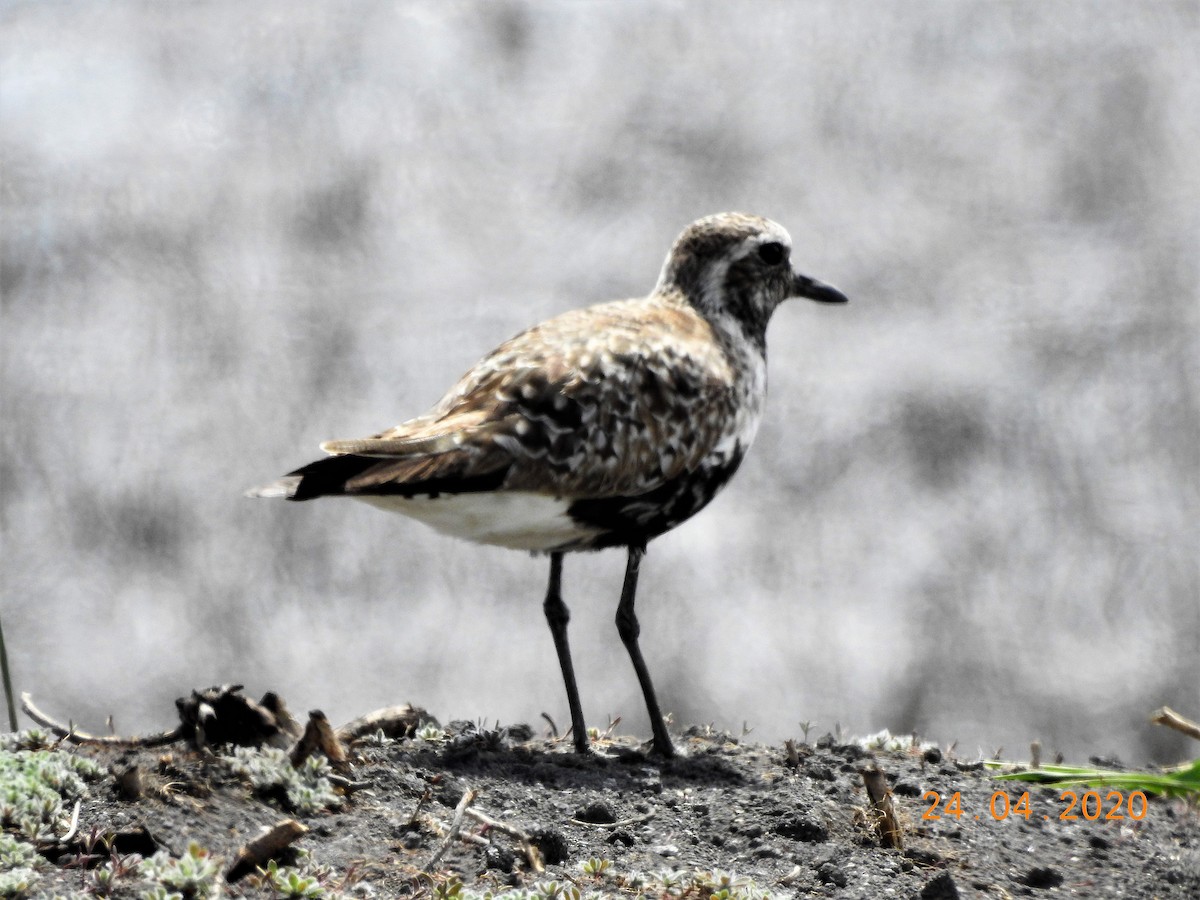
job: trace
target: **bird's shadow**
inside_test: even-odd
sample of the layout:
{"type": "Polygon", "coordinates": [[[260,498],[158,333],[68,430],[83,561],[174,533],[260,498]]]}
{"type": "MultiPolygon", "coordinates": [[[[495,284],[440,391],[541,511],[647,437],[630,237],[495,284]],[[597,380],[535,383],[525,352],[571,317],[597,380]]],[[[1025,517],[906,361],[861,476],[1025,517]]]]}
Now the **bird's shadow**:
{"type": "Polygon", "coordinates": [[[485,777],[538,785],[552,789],[585,788],[616,791],[646,786],[650,782],[658,782],[664,787],[700,785],[747,785],[751,780],[745,771],[725,759],[703,751],[665,758],[634,749],[596,750],[583,755],[538,741],[509,746],[480,736],[472,739],[461,737],[442,746],[401,745],[388,754],[391,760],[424,770],[452,774],[460,778],[485,777]]]}

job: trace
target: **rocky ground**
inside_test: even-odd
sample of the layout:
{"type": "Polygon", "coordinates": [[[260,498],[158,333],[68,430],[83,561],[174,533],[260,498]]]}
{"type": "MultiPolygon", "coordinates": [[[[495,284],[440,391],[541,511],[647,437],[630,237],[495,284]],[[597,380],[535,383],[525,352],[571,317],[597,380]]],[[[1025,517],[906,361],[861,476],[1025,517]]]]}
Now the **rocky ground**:
{"type": "Polygon", "coordinates": [[[535,896],[585,895],[667,897],[741,897],[922,898],[1052,896],[1151,898],[1200,898],[1200,814],[1185,801],[1151,798],[1145,809],[1104,795],[1098,819],[1088,819],[1056,789],[995,779],[979,760],[966,760],[925,744],[873,749],[829,737],[788,747],[760,745],[695,728],[677,738],[681,758],[666,761],[649,756],[630,738],[601,738],[587,758],[525,727],[491,730],[461,722],[402,739],[367,738],[349,747],[350,768],[330,785],[327,768],[311,763],[314,788],[271,786],[271,759],[243,751],[240,761],[179,746],[131,751],[82,747],[56,750],[91,757],[103,767],[81,802],[76,832],[69,841],[41,845],[43,862],[24,892],[30,896],[102,894],[119,897],[282,896],[456,896],[527,889],[535,896]],[[294,868],[226,884],[220,875],[261,829],[289,819],[302,823],[305,832],[278,858],[294,868]],[[874,764],[883,770],[899,818],[902,848],[884,848],[860,773],[874,764]],[[156,864],[137,862],[159,852],[156,864]]]}

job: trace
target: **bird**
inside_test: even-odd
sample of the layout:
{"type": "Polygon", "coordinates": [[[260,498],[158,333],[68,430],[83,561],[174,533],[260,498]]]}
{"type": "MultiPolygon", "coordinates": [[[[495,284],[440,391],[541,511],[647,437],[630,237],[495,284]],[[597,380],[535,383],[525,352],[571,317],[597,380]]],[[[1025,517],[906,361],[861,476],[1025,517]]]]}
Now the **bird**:
{"type": "Polygon", "coordinates": [[[549,578],[543,606],[566,688],[575,751],[588,754],[590,747],[567,636],[570,614],[562,596],[563,558],[569,552],[624,548],[627,562],[615,621],[644,696],[652,731],[651,751],[665,758],[676,755],[640,646],[635,604],[640,567],[649,542],[701,511],[736,473],[758,429],[766,397],[766,330],[775,308],[791,297],[827,304],[846,303],[845,294],[792,268],[790,235],[780,224],[757,215],[729,212],[704,217],[687,226],[673,243],[652,291],[644,298],[613,301],[570,310],[519,333],[479,361],[428,412],[366,438],[323,442],[326,457],[249,492],[250,496],[305,501],[321,497],[351,497],[419,521],[450,536],[549,556],[549,578]]]}

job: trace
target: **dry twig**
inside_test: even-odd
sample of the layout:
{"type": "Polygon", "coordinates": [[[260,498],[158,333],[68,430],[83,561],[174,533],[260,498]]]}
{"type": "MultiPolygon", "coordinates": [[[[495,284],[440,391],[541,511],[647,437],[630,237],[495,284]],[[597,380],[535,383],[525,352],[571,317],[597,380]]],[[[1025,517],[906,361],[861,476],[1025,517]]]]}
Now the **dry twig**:
{"type": "Polygon", "coordinates": [[[266,865],[268,861],[280,853],[308,831],[307,827],[293,819],[285,819],[267,830],[263,834],[246,844],[239,850],[235,859],[225,874],[226,881],[232,883],[266,865]]]}
{"type": "Polygon", "coordinates": [[[425,709],[404,704],[380,709],[355,719],[337,729],[336,737],[344,743],[349,743],[361,737],[379,732],[390,738],[402,738],[411,736],[423,722],[430,721],[430,717],[425,709]]]}
{"type": "Polygon", "coordinates": [[[419,815],[422,809],[433,797],[433,792],[431,788],[426,788],[418,800],[415,808],[407,824],[410,827],[416,824],[419,815]]]}
{"type": "Polygon", "coordinates": [[[477,810],[466,810],[467,815],[490,829],[510,835],[518,840],[529,864],[531,869],[536,873],[544,872],[544,865],[542,861],[540,852],[529,835],[520,829],[503,822],[496,820],[477,810]]]}
{"type": "Polygon", "coordinates": [[[310,756],[317,752],[322,753],[336,772],[344,774],[351,769],[343,748],[324,713],[318,709],[309,712],[309,719],[302,735],[290,752],[290,761],[293,767],[297,768],[310,756]]]}
{"type": "Polygon", "coordinates": [[[150,735],[126,737],[116,736],[97,736],[78,731],[73,726],[65,726],[55,720],[35,706],[29,693],[21,693],[22,709],[34,721],[52,731],[56,736],[70,743],[108,746],[137,747],[149,747],[160,746],[180,741],[186,736],[183,726],[168,731],[150,735]]]}
{"type": "Polygon", "coordinates": [[[477,795],[477,791],[469,788],[463,795],[458,804],[450,827],[441,844],[431,859],[423,868],[424,873],[432,872],[446,852],[450,845],[461,829],[462,822],[468,806],[473,803],[477,795]]]}
{"type": "Polygon", "coordinates": [[[796,743],[794,739],[786,739],[784,745],[786,756],[786,763],[790,768],[799,769],[801,762],[796,743]]]}
{"type": "Polygon", "coordinates": [[[76,833],[78,828],[81,805],[81,800],[77,799],[74,807],[70,824],[67,833],[58,839],[58,843],[65,844],[69,843],[76,833]]]}
{"type": "Polygon", "coordinates": [[[326,776],[327,780],[336,787],[342,790],[345,794],[349,795],[361,790],[371,787],[372,783],[368,781],[354,781],[344,776],[333,773],[326,776]]]}
{"type": "Polygon", "coordinates": [[[1151,719],[1152,723],[1167,726],[1200,741],[1200,724],[1187,719],[1168,707],[1164,706],[1155,712],[1151,719]]]}
{"type": "Polygon", "coordinates": [[[885,848],[902,849],[902,832],[891,799],[891,791],[888,789],[884,773],[877,765],[859,770],[871,802],[871,809],[875,819],[874,825],[879,834],[881,843],[885,848]]]}
{"type": "Polygon", "coordinates": [[[573,818],[569,820],[572,824],[610,830],[644,823],[655,818],[656,814],[655,810],[648,811],[648,813],[623,820],[612,822],[594,822],[573,818]]]}

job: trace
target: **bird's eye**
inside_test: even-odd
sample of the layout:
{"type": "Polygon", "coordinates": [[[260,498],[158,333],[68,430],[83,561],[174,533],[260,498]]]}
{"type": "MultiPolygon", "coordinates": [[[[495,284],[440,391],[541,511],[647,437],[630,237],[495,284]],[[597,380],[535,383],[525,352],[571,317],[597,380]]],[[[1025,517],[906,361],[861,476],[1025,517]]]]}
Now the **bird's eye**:
{"type": "Polygon", "coordinates": [[[761,261],[770,266],[774,266],[783,262],[787,254],[786,248],[780,243],[776,242],[769,242],[761,245],[758,249],[758,254],[761,261]]]}

